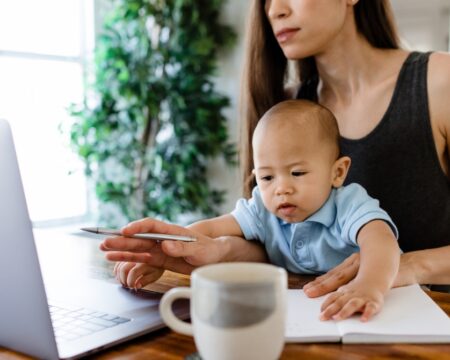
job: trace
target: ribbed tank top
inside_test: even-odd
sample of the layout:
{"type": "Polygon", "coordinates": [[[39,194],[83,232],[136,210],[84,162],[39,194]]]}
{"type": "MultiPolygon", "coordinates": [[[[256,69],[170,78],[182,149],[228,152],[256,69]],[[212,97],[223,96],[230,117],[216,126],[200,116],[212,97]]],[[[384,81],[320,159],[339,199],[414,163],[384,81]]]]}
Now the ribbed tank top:
{"type": "Polygon", "coordinates": [[[357,182],[365,187],[369,194],[380,201],[380,206],[389,213],[399,230],[399,245],[404,252],[450,245],[450,182],[440,165],[431,129],[427,84],[427,76],[429,53],[412,52],[402,66],[388,109],[377,126],[367,136],[356,140],[341,138],[341,153],[351,157],[352,163],[345,184],[357,182]]]}

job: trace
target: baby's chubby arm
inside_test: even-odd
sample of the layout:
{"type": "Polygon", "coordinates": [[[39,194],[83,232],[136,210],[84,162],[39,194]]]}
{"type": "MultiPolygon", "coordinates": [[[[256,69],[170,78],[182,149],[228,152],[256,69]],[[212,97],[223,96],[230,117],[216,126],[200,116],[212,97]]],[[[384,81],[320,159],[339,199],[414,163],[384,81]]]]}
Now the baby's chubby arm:
{"type": "Polygon", "coordinates": [[[360,248],[360,267],[356,277],[352,281],[345,285],[340,287],[337,291],[328,296],[322,305],[322,312],[320,316],[322,320],[334,319],[339,320],[347,318],[357,312],[362,312],[361,321],[366,321],[379,312],[384,302],[384,296],[390,288],[398,272],[400,259],[400,250],[397,241],[393,232],[387,223],[381,220],[373,220],[362,227],[359,232],[357,237],[357,241],[360,248]]]}
{"type": "Polygon", "coordinates": [[[213,218],[199,221],[187,226],[190,229],[212,238],[217,238],[223,236],[236,236],[243,237],[242,231],[238,223],[234,217],[230,214],[226,214],[213,218]]]}

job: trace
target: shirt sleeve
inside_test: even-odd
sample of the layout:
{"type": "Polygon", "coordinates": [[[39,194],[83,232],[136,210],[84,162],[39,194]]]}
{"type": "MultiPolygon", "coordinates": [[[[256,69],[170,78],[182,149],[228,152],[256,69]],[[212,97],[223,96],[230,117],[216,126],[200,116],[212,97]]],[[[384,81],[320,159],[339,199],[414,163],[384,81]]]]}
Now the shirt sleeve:
{"type": "Polygon", "coordinates": [[[266,211],[259,192],[259,188],[255,187],[252,192],[252,196],[249,200],[245,199],[238,199],[235,209],[231,213],[238,223],[246,240],[258,240],[264,243],[265,235],[265,229],[263,225],[264,212],[266,211]]]}
{"type": "Polygon", "coordinates": [[[389,225],[398,240],[398,231],[394,223],[390,217],[379,205],[379,201],[369,196],[364,188],[357,184],[351,184],[338,189],[336,200],[337,212],[341,230],[342,239],[348,243],[357,244],[357,236],[360,229],[368,223],[374,220],[383,220],[389,225]]]}

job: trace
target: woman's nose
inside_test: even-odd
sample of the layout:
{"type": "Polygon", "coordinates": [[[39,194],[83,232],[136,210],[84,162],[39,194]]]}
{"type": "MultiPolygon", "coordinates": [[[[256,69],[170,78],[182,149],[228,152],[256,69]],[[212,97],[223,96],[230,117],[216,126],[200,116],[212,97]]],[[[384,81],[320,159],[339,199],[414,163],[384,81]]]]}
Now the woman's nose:
{"type": "Polygon", "coordinates": [[[289,1],[285,0],[267,0],[266,3],[266,11],[267,17],[271,20],[288,17],[290,13],[289,1]]]}

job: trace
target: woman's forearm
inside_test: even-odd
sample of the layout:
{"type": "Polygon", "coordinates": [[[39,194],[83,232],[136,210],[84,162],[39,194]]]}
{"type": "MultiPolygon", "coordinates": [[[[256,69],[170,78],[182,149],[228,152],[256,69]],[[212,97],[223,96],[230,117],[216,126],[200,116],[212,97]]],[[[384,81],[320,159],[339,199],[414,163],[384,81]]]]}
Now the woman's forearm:
{"type": "Polygon", "coordinates": [[[450,246],[445,246],[445,247],[409,252],[402,255],[401,262],[401,269],[408,269],[413,275],[417,283],[424,284],[450,284],[450,246]]]}

